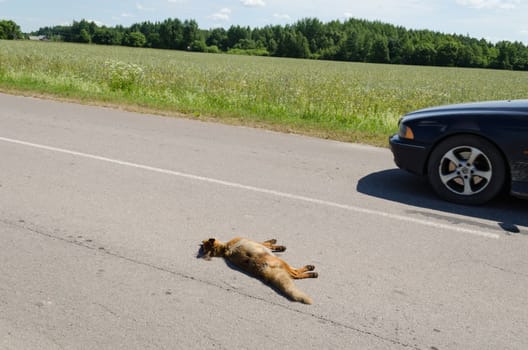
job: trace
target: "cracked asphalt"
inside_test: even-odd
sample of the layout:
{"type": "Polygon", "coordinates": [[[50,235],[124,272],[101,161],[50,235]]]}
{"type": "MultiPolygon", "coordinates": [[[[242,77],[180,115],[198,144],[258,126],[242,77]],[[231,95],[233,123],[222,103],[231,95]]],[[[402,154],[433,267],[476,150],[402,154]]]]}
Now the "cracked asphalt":
{"type": "Polygon", "coordinates": [[[528,325],[528,202],[505,196],[484,207],[461,207],[436,200],[426,182],[395,169],[389,150],[197,121],[160,117],[0,94],[0,349],[8,349],[394,349],[526,349],[528,325]],[[289,249],[279,255],[294,266],[314,264],[320,278],[295,281],[298,286],[315,300],[311,306],[291,302],[266,285],[234,269],[218,258],[208,261],[196,258],[200,241],[210,237],[226,240],[239,235],[258,240],[275,238],[289,249]]]}

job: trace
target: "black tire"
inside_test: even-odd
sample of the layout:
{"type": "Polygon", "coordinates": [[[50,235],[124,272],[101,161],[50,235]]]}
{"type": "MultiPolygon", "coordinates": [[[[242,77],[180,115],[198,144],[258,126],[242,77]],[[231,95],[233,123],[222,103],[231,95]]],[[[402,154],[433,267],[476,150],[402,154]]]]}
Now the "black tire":
{"type": "Polygon", "coordinates": [[[503,156],[493,144],[483,138],[472,135],[457,135],[443,141],[435,147],[430,156],[428,164],[428,178],[432,187],[439,197],[451,202],[469,205],[478,205],[489,201],[501,192],[505,184],[506,168],[503,156]]]}

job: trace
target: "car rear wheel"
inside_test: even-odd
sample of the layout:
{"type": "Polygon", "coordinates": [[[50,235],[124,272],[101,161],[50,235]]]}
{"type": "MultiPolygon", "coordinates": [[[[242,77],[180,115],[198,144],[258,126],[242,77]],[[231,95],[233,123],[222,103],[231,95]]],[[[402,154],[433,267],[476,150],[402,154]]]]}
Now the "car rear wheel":
{"type": "Polygon", "coordinates": [[[490,200],[498,194],[504,186],[506,170],[504,159],[495,146],[483,138],[471,135],[459,135],[447,139],[440,143],[432,152],[428,164],[428,178],[434,190],[441,198],[456,203],[473,205],[482,204],[490,200]]]}

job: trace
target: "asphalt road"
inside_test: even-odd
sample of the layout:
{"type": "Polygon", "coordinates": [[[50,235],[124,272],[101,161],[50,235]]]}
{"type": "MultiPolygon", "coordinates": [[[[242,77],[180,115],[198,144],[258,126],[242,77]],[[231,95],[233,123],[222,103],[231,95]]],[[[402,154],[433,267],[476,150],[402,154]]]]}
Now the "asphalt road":
{"type": "Polygon", "coordinates": [[[389,150],[190,120],[151,116],[0,94],[0,349],[474,349],[528,349],[528,202],[506,197],[481,208],[451,205],[437,200],[424,181],[395,169],[389,150]],[[225,241],[238,235],[257,240],[275,238],[289,249],[280,256],[295,266],[314,264],[320,278],[295,281],[298,286],[315,300],[312,306],[292,302],[259,281],[233,269],[220,259],[209,261],[196,258],[200,241],[212,236],[225,241]]]}

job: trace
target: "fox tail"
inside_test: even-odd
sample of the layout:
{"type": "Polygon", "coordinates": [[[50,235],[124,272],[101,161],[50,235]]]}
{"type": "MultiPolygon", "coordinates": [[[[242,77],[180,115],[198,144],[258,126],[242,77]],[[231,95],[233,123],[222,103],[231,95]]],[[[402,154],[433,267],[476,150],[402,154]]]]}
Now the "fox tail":
{"type": "Polygon", "coordinates": [[[300,302],[306,304],[312,304],[313,302],[312,298],[297,288],[290,276],[286,273],[281,273],[269,279],[270,284],[281,292],[287,297],[293,301],[300,302]]]}

